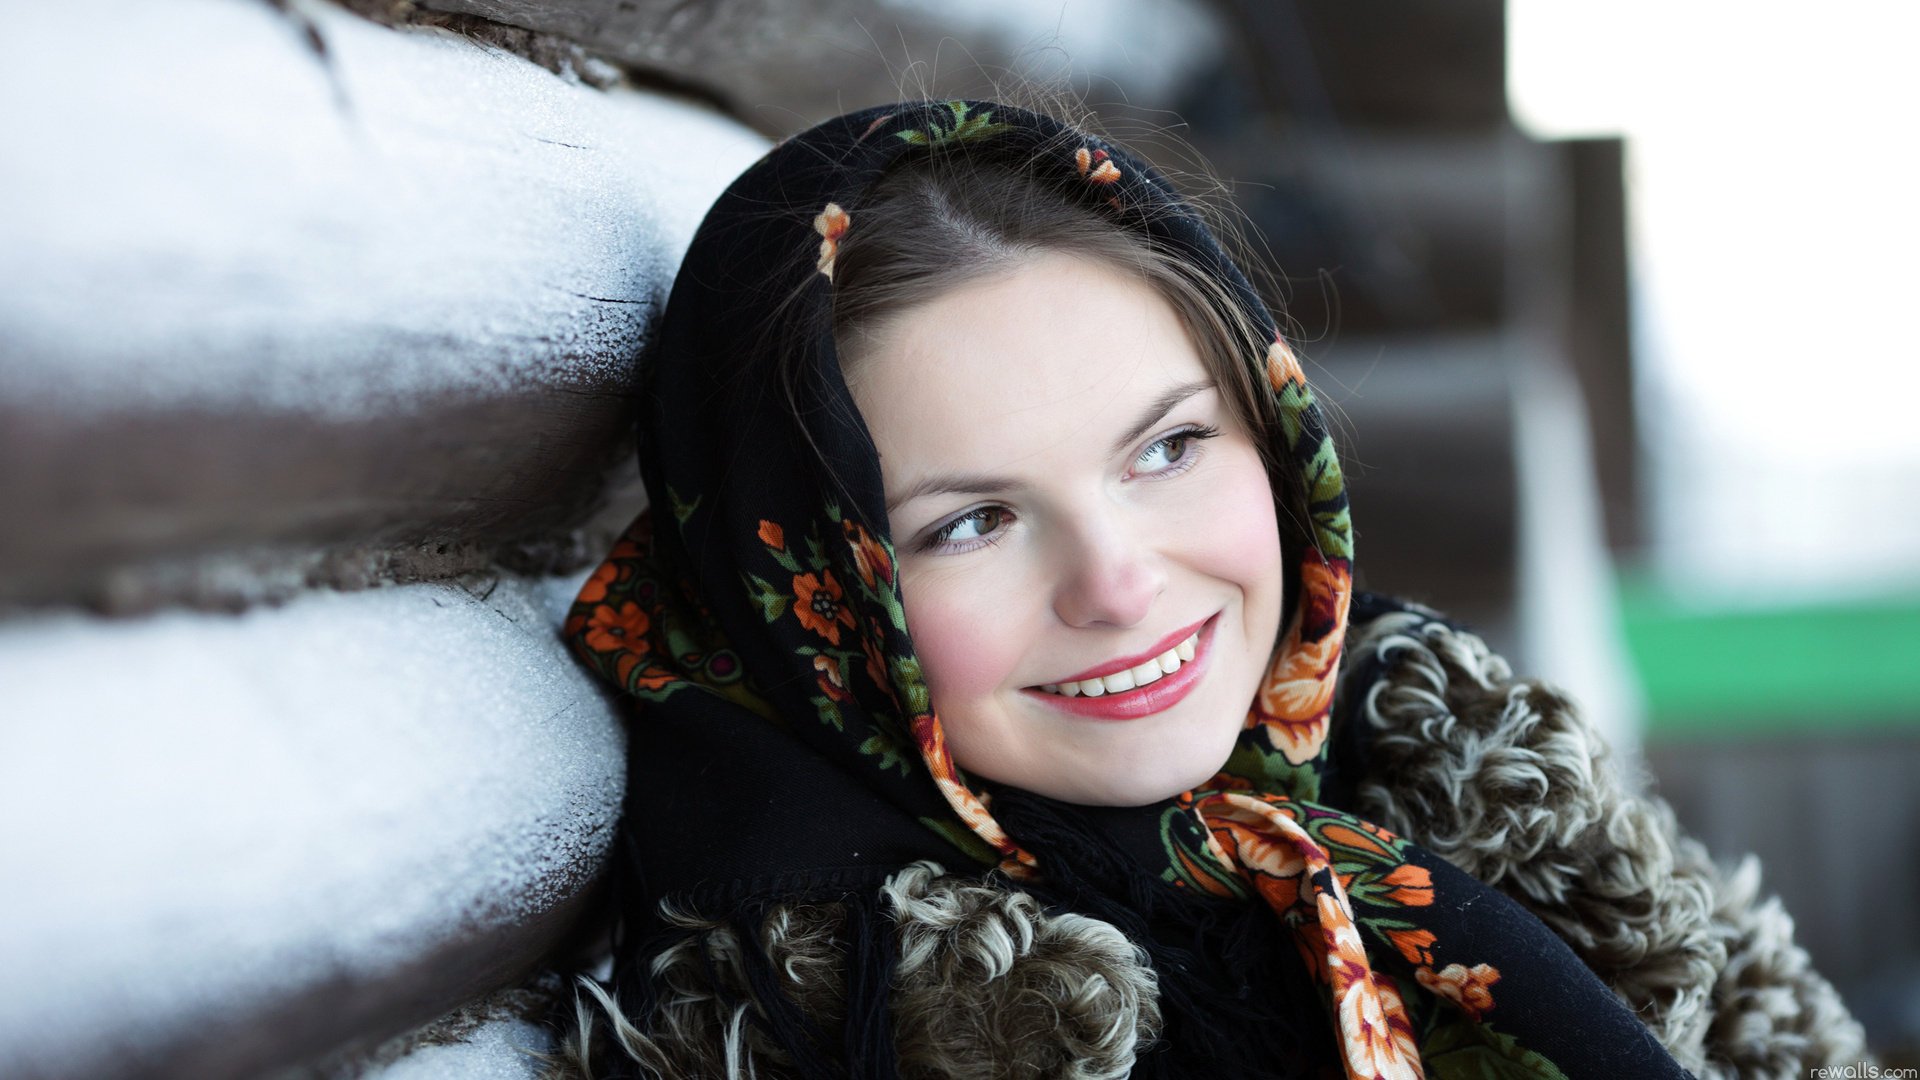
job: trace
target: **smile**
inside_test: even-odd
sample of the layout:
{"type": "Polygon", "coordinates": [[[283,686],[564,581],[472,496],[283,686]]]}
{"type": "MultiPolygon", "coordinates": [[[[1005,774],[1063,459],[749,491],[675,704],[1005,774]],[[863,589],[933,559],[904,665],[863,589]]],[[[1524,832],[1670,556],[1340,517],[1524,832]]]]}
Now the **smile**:
{"type": "Polygon", "coordinates": [[[1193,627],[1184,628],[1155,646],[1155,652],[1114,660],[1061,682],[1030,687],[1024,691],[1037,703],[1076,716],[1100,720],[1130,720],[1152,715],[1172,707],[1194,690],[1208,669],[1217,615],[1193,627]]]}
{"type": "Polygon", "coordinates": [[[1150,684],[1167,675],[1175,674],[1183,664],[1195,658],[1200,631],[1196,630],[1178,644],[1139,664],[1108,675],[1067,682],[1044,684],[1039,688],[1042,692],[1069,697],[1097,697],[1112,693],[1120,693],[1150,684]]]}

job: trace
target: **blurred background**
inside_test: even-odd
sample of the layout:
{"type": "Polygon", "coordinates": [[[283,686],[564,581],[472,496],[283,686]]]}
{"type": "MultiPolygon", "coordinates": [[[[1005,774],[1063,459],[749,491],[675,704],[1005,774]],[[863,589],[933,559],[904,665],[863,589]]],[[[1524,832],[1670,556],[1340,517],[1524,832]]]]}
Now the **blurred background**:
{"type": "Polygon", "coordinates": [[[777,138],[867,103],[1050,86],[1083,98],[1110,129],[1238,217],[1264,259],[1349,460],[1361,586],[1434,604],[1479,628],[1519,669],[1568,686],[1645,780],[1722,861],[1756,852],[1807,948],[1889,1063],[1912,1064],[1920,1035],[1920,481],[1920,351],[1906,323],[1920,280],[1913,64],[1920,7],[1898,0],[1787,3],[1268,0],[103,0],[80,8],[0,2],[12,28],[0,49],[0,622],[0,857],[22,884],[0,902],[0,1076],[469,1075],[540,1043],[522,980],[571,942],[606,852],[623,782],[617,710],[559,649],[554,629],[580,578],[641,505],[627,428],[633,365],[695,224],[719,189],[777,138]]]}

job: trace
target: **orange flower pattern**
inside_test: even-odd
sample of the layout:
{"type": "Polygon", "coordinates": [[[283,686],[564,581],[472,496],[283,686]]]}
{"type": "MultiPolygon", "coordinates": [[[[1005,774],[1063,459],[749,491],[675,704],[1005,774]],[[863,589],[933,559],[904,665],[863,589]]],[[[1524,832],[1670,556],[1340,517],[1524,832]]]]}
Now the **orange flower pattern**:
{"type": "Polygon", "coordinates": [[[836,645],[840,643],[841,629],[855,627],[855,618],[850,608],[846,605],[841,587],[830,570],[824,570],[818,578],[812,573],[795,575],[792,582],[795,598],[794,612],[803,625],[836,645]]]}
{"type": "Polygon", "coordinates": [[[813,665],[817,673],[817,682],[821,692],[833,700],[845,702],[852,700],[852,696],[848,691],[845,680],[841,673],[839,661],[831,656],[822,654],[813,656],[813,665]]]}
{"type": "Polygon", "coordinates": [[[1424,965],[1416,969],[1415,976],[1420,985],[1439,996],[1452,1002],[1471,1019],[1481,1020],[1494,1004],[1491,988],[1502,977],[1498,970],[1484,963],[1468,967],[1454,962],[1436,972],[1424,965]]]}
{"type": "Polygon", "coordinates": [[[1299,611],[1288,630],[1254,702],[1248,724],[1263,729],[1271,745],[1291,764],[1299,765],[1317,758],[1326,738],[1351,595],[1350,575],[1344,565],[1335,565],[1317,552],[1309,551],[1302,556],[1303,587],[1299,611]]]}
{"type": "Polygon", "coordinates": [[[1278,392],[1292,385],[1305,386],[1305,378],[1303,369],[1296,355],[1284,338],[1277,337],[1268,350],[1265,363],[1269,385],[1278,392]]]}
{"type": "Polygon", "coordinates": [[[564,622],[563,633],[582,660],[614,684],[644,699],[658,699],[695,681],[726,693],[737,693],[742,672],[737,658],[729,649],[707,645],[687,615],[668,601],[672,595],[646,567],[652,542],[651,517],[643,514],[615,544],[607,559],[588,577],[564,622]]]}
{"type": "Polygon", "coordinates": [[[1383,883],[1391,887],[1385,894],[1386,899],[1407,907],[1429,906],[1433,903],[1432,884],[1429,871],[1420,866],[1405,864],[1395,868],[1382,879],[1383,883]]]}
{"type": "MultiPolygon", "coordinates": [[[[1272,908],[1298,930],[1308,963],[1328,986],[1336,1007],[1347,1076],[1392,1080],[1424,1076],[1412,1027],[1400,994],[1389,979],[1375,972],[1361,938],[1350,902],[1335,870],[1334,858],[1301,819],[1303,808],[1289,800],[1237,792],[1222,792],[1202,797],[1194,804],[1230,854],[1231,864],[1272,908]],[[1312,902],[1303,905],[1303,897],[1311,892],[1312,902]]],[[[1328,815],[1327,829],[1341,830],[1336,835],[1358,835],[1336,815],[1328,815]]],[[[1394,877],[1403,871],[1422,869],[1398,864],[1385,878],[1404,884],[1417,879],[1394,877]]]]}
{"type": "Polygon", "coordinates": [[[679,680],[678,673],[640,653],[624,653],[618,657],[615,668],[618,682],[636,692],[665,690],[679,680]]]}
{"type": "Polygon", "coordinates": [[[597,652],[609,652],[619,650],[633,644],[643,651],[645,647],[645,636],[651,625],[651,619],[638,604],[629,601],[617,608],[604,604],[596,606],[589,617],[586,632],[587,646],[597,652]]]}
{"type": "Polygon", "coordinates": [[[1406,960],[1412,964],[1426,966],[1433,962],[1432,947],[1438,939],[1432,931],[1424,929],[1404,930],[1386,930],[1388,939],[1406,960]]]}
{"type": "Polygon", "coordinates": [[[992,817],[985,801],[966,784],[946,744],[943,728],[935,714],[927,713],[915,718],[913,728],[915,740],[931,775],[950,808],[970,830],[1001,856],[999,870],[1017,879],[1029,877],[1037,864],[1031,855],[1018,847],[992,817]]]}
{"type": "Polygon", "coordinates": [[[890,698],[894,698],[898,708],[897,698],[878,644],[871,640],[863,642],[862,649],[867,676],[873,684],[887,691],[890,698]]]}
{"type": "Polygon", "coordinates": [[[1339,1001],[1339,1021],[1348,1075],[1378,1080],[1424,1077],[1425,1073],[1412,1026],[1400,994],[1390,980],[1371,971],[1356,979],[1339,1001]]]}
{"type": "Polygon", "coordinates": [[[831,281],[833,277],[834,265],[839,243],[851,224],[850,215],[837,203],[829,202],[814,220],[814,228],[822,238],[816,265],[819,272],[831,281]]]}
{"type": "Polygon", "coordinates": [[[1093,183],[1102,184],[1114,184],[1122,178],[1122,173],[1112,160],[1108,151],[1081,147],[1076,150],[1074,155],[1077,170],[1080,176],[1093,183]]]}
{"type": "Polygon", "coordinates": [[[891,558],[884,546],[874,539],[859,523],[849,520],[843,522],[843,532],[853,556],[861,581],[870,588],[893,585],[894,569],[891,558]]]}
{"type": "Polygon", "coordinates": [[[620,572],[620,565],[612,560],[603,563],[593,571],[578,596],[579,602],[597,605],[606,599],[608,588],[618,580],[620,572]]]}

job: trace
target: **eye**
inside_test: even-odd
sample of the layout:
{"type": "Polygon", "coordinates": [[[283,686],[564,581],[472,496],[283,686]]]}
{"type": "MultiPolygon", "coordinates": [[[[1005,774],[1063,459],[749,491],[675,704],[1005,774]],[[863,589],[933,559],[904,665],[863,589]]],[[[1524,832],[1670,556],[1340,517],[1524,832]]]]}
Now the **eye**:
{"type": "Polygon", "coordinates": [[[1157,440],[1145,448],[1134,464],[1133,476],[1160,477],[1181,473],[1198,459],[1198,442],[1218,436],[1218,428],[1207,426],[1183,429],[1157,440]]]}
{"type": "Polygon", "coordinates": [[[1012,517],[1011,512],[1000,506],[984,506],[969,511],[949,521],[929,536],[924,546],[924,550],[967,551],[987,543],[993,543],[1012,517]]]}

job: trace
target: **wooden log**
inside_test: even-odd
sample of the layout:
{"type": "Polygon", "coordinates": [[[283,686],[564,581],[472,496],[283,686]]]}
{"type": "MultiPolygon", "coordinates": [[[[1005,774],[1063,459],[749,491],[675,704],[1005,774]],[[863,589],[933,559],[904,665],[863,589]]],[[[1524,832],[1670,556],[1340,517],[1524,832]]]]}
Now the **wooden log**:
{"type": "Polygon", "coordinates": [[[636,70],[641,78],[699,90],[769,134],[784,135],[855,108],[913,98],[1020,96],[1030,88],[1073,85],[1101,100],[1100,112],[1116,133],[1139,127],[1154,131],[1170,122],[1165,109],[1188,81],[1221,61],[1223,30],[1213,6],[1203,0],[1108,0],[1084,7],[944,4],[873,0],[412,0],[345,0],[376,19],[470,17],[551,37],[636,70]]]}
{"type": "Polygon", "coordinates": [[[1544,148],[1506,129],[1410,133],[1355,130],[1334,135],[1258,120],[1247,128],[1201,141],[1209,156],[1240,185],[1236,196],[1289,288],[1284,300],[1295,325],[1310,341],[1331,335],[1406,336],[1421,333],[1493,332],[1515,314],[1510,296],[1516,256],[1508,220],[1516,207],[1538,198],[1529,177],[1544,148]]]}
{"type": "Polygon", "coordinates": [[[0,900],[0,1074],[10,1078],[251,1077],[354,1043],[376,1042],[522,977],[575,928],[610,844],[625,784],[623,737],[611,703],[560,643],[556,625],[575,582],[481,579],[308,596],[237,616],[177,610],[134,620],[47,614],[0,623],[0,685],[6,688],[0,759],[0,860],[14,886],[0,900]]]}
{"type": "Polygon", "coordinates": [[[1512,342],[1497,333],[1397,338],[1351,338],[1308,352],[1310,377],[1325,401],[1341,452],[1357,524],[1355,563],[1360,587],[1413,597],[1475,624],[1499,648],[1510,650],[1516,639],[1513,619],[1520,511],[1516,503],[1512,342]]]}
{"type": "Polygon", "coordinates": [[[607,461],[620,457],[635,356],[700,213],[766,141],[713,113],[633,92],[599,93],[444,32],[388,30],[326,7],[308,5],[325,58],[266,4],[188,1],[21,12],[0,48],[0,98],[33,105],[0,114],[0,502],[0,601],[36,603],[285,599],[232,616],[178,610],[118,620],[19,613],[0,623],[0,817],[0,861],[26,885],[0,900],[0,1076],[246,1077],[398,1032],[520,977],[577,925],[618,816],[624,757],[613,707],[559,645],[555,621],[573,584],[484,576],[347,594],[307,589],[486,567],[501,544],[563,543],[604,503],[615,522],[637,509],[630,492],[606,491],[607,461]]]}
{"type": "Polygon", "coordinates": [[[1328,406],[1346,467],[1357,527],[1355,564],[1358,586],[1421,600],[1472,626],[1524,676],[1543,678],[1569,692],[1611,744],[1629,758],[1636,752],[1641,716],[1629,664],[1614,632],[1618,619],[1580,393],[1557,342],[1509,330],[1501,333],[1350,338],[1309,354],[1309,374],[1328,406]]]}
{"type": "Polygon", "coordinates": [[[1241,63],[1266,101],[1317,127],[1484,128],[1506,122],[1505,5],[1499,0],[1417,0],[1390,5],[1311,0],[1272,3],[1261,0],[1220,0],[1219,5],[1236,31],[1231,39],[1242,48],[1241,63]]]}
{"type": "MultiPolygon", "coordinates": [[[[158,6],[121,1],[86,13],[36,8],[0,44],[0,99],[36,105],[0,111],[0,394],[1,603],[194,599],[209,589],[207,559],[258,568],[255,579],[335,585],[410,560],[417,578],[483,566],[503,544],[561,543],[604,502],[609,466],[621,459],[636,359],[694,226],[720,188],[765,148],[765,139],[705,110],[630,91],[598,92],[442,31],[389,30],[323,5],[310,10],[327,50],[323,60],[268,5],[194,0],[158,6]]],[[[231,583],[234,604],[260,598],[231,583]]]]}
{"type": "Polygon", "coordinates": [[[1632,337],[1631,284],[1627,245],[1628,216],[1624,140],[1615,137],[1568,140],[1554,146],[1564,158],[1567,181],[1570,277],[1566,335],[1569,353],[1587,405],[1610,549],[1631,554],[1645,544],[1635,392],[1636,368],[1632,337]]]}

